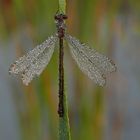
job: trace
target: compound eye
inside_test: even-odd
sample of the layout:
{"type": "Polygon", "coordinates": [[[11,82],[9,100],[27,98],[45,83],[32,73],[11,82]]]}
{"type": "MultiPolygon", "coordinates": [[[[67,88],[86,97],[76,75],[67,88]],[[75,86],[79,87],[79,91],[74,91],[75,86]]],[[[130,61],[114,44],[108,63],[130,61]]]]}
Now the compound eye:
{"type": "Polygon", "coordinates": [[[67,19],[68,18],[67,15],[63,15],[63,19],[67,19]]]}
{"type": "Polygon", "coordinates": [[[58,15],[55,15],[54,18],[55,20],[59,20],[59,19],[58,15]]]}

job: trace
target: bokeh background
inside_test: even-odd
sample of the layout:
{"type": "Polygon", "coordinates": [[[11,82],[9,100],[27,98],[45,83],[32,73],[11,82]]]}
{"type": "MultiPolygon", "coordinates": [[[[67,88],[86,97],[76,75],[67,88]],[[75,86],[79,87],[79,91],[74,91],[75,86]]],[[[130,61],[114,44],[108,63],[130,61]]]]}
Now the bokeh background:
{"type": "MultiPolygon", "coordinates": [[[[140,0],[67,0],[67,12],[68,16],[67,25],[67,31],[72,35],[78,38],[83,42],[85,42],[100,52],[110,57],[117,64],[117,72],[113,73],[107,77],[107,85],[103,88],[99,87],[79,70],[76,64],[70,55],[68,46],[65,43],[65,91],[68,96],[68,103],[72,140],[140,140],[140,0]]],[[[45,39],[56,31],[55,25],[53,17],[58,9],[58,0],[0,0],[0,140],[57,140],[58,122],[57,108],[58,100],[58,45],[56,48],[53,56],[49,64],[40,77],[33,80],[31,84],[27,87],[23,85],[21,79],[8,74],[8,70],[11,63],[38,44],[44,41],[45,39]]]]}

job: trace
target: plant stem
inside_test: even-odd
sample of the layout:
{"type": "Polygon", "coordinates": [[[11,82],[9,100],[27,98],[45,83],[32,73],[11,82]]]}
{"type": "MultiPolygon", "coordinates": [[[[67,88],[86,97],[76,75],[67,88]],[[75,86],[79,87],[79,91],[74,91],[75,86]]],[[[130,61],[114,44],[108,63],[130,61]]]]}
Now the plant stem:
{"type": "MultiPolygon", "coordinates": [[[[64,51],[63,42],[63,38],[60,38],[59,41],[59,48],[60,46],[59,51],[59,104],[58,108],[59,118],[59,140],[71,140],[70,134],[70,130],[68,114],[67,98],[64,88],[64,70],[63,63],[64,51]]],[[[59,0],[59,13],[65,14],[66,4],[66,0],[59,0]]]]}
{"type": "Polygon", "coordinates": [[[59,12],[65,13],[66,9],[66,0],[59,0],[59,12]]]}
{"type": "Polygon", "coordinates": [[[64,51],[63,42],[63,38],[60,38],[59,41],[59,100],[58,111],[59,117],[63,117],[65,112],[64,111],[64,72],[63,61],[64,51]]]}
{"type": "Polygon", "coordinates": [[[61,37],[59,40],[59,104],[58,108],[59,120],[59,140],[70,140],[70,132],[69,121],[68,116],[67,101],[66,95],[64,91],[64,72],[63,61],[64,53],[63,40],[61,37]]]}

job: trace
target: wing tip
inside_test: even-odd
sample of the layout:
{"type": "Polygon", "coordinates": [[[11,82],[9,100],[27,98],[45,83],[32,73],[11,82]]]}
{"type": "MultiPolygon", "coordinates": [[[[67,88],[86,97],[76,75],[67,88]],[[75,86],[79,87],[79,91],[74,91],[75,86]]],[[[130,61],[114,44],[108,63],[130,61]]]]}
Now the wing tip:
{"type": "Polygon", "coordinates": [[[101,78],[102,76],[102,80],[99,82],[98,80],[98,85],[102,87],[104,87],[106,84],[106,78],[104,74],[102,74],[101,78]]]}
{"type": "Polygon", "coordinates": [[[25,72],[24,71],[21,75],[21,78],[24,85],[28,86],[32,79],[28,77],[27,77],[25,72]]]}
{"type": "Polygon", "coordinates": [[[115,63],[110,59],[110,62],[112,67],[112,71],[110,72],[116,72],[117,71],[117,67],[115,63]]]}
{"type": "Polygon", "coordinates": [[[16,63],[15,63],[11,64],[11,65],[8,71],[10,75],[13,74],[18,74],[17,70],[16,69],[16,63]]]}

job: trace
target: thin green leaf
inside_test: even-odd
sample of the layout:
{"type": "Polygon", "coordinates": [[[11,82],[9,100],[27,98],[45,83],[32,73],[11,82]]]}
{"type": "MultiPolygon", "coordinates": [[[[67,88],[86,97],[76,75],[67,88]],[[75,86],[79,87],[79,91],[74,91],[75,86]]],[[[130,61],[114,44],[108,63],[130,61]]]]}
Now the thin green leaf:
{"type": "Polygon", "coordinates": [[[66,0],[59,0],[59,12],[61,13],[65,13],[66,9],[66,0]]]}
{"type": "Polygon", "coordinates": [[[70,134],[70,130],[69,121],[68,115],[67,100],[66,93],[64,93],[64,108],[65,114],[64,112],[64,117],[59,119],[59,140],[71,140],[70,134]]]}
{"type": "MultiPolygon", "coordinates": [[[[68,112],[67,99],[67,95],[64,91],[64,99],[63,97],[64,101],[63,99],[64,107],[64,116],[63,117],[59,117],[59,140],[71,140],[70,133],[70,128],[69,123],[68,112]]],[[[65,14],[66,10],[65,12],[66,8],[66,0],[59,0],[59,13],[61,13],[65,14]]]]}

